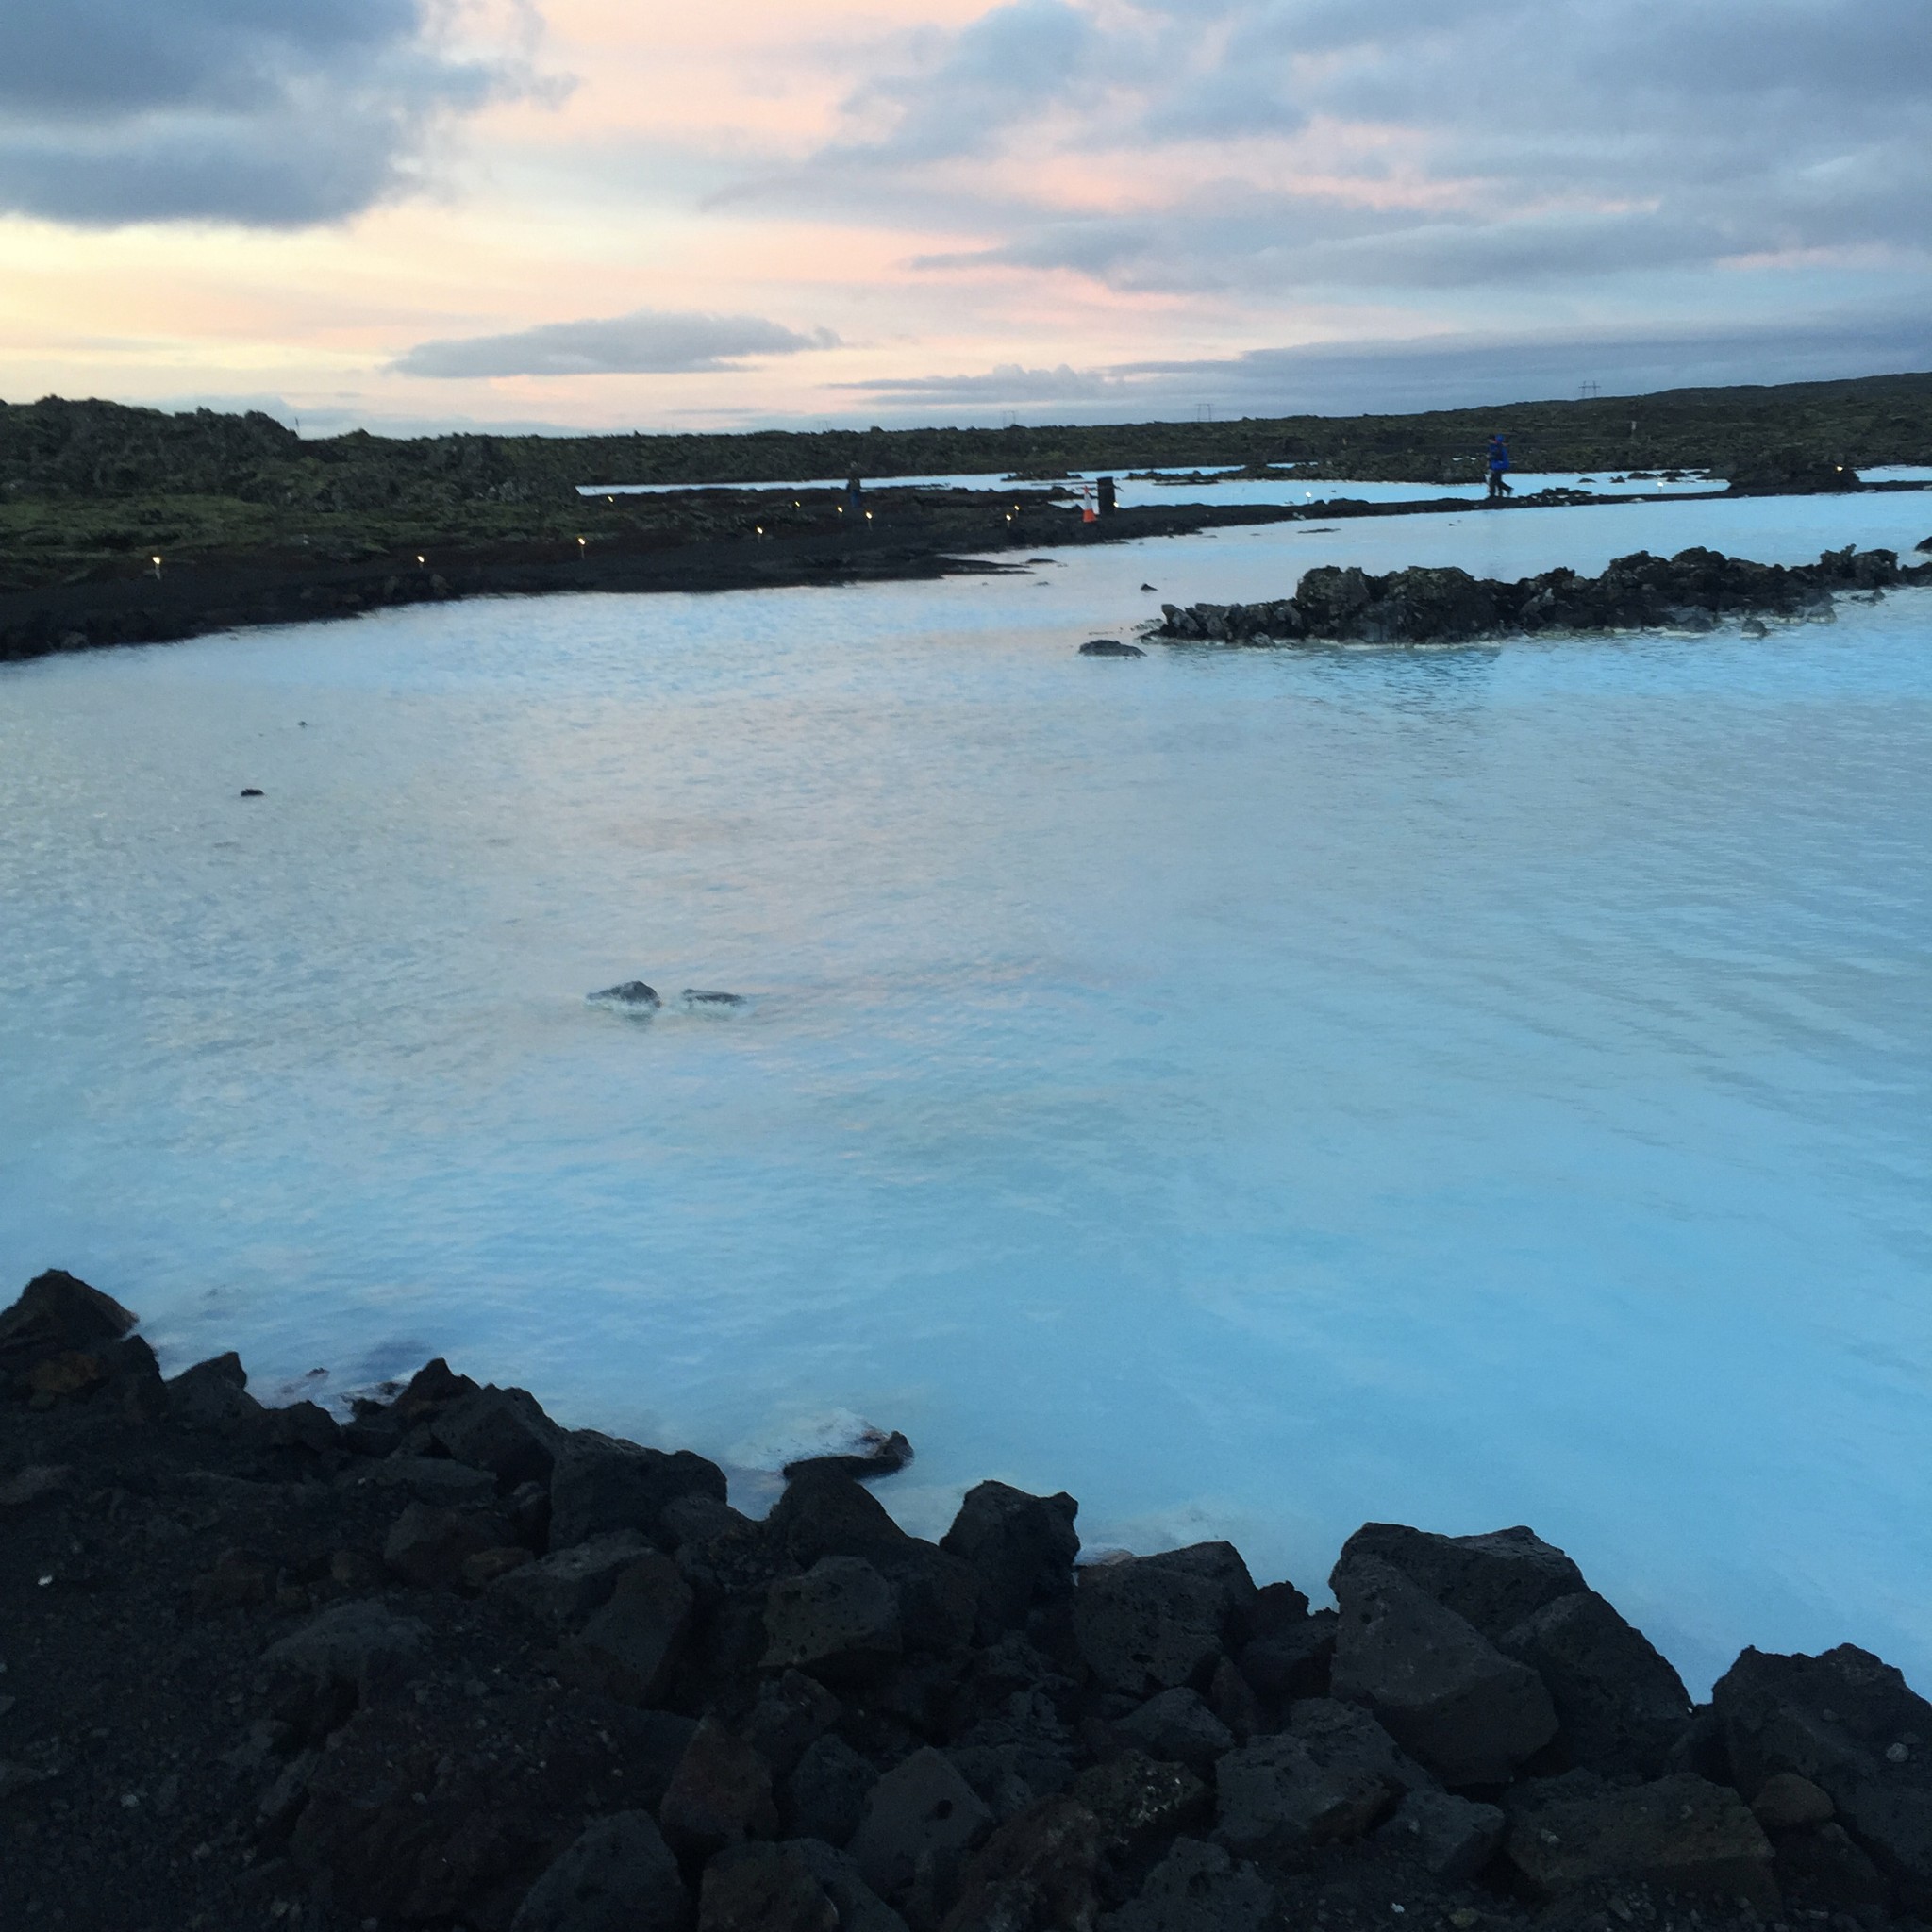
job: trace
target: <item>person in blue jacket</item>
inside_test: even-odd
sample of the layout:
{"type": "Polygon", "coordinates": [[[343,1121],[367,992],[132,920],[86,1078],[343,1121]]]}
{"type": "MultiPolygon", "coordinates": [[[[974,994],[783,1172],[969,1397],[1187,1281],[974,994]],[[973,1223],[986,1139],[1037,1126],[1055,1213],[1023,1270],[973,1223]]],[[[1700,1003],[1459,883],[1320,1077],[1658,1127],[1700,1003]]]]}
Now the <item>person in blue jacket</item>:
{"type": "Polygon", "coordinates": [[[1510,459],[1504,437],[1499,432],[1490,439],[1488,454],[1488,499],[1493,501],[1514,493],[1507,478],[1507,473],[1510,467],[1510,459]]]}

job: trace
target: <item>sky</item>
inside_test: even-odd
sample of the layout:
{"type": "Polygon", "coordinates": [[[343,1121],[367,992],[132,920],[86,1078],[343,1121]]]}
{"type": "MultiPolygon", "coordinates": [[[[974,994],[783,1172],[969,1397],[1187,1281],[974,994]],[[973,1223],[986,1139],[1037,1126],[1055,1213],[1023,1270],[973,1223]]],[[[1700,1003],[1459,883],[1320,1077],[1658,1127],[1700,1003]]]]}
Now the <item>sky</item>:
{"type": "Polygon", "coordinates": [[[924,423],[1078,422],[1416,408],[1721,382],[1769,382],[1932,367],[1932,43],[1923,0],[796,0],[695,6],[631,0],[11,0],[0,7],[0,393],[267,408],[310,432],[485,426],[643,430],[924,423]]]}

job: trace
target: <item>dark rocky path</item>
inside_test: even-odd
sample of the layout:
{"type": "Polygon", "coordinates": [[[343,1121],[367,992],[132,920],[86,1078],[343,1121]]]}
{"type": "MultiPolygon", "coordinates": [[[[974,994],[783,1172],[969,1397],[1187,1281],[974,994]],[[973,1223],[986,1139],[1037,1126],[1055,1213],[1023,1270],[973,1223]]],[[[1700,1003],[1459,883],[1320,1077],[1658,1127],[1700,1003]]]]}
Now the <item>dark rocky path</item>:
{"type": "Polygon", "coordinates": [[[1258,1587],[1224,1542],[1077,1569],[1076,1503],[982,1483],[937,1545],[906,1535],[845,1469],[801,1465],[763,1523],[731,1509],[714,1464],[558,1425],[520,1391],[479,1386],[437,1361],[343,1424],[313,1405],[264,1410],[231,1356],[162,1382],[126,1311],[69,1275],[41,1275],[0,1324],[0,1925],[13,1928],[463,1928],[484,1932],[1256,1932],[1558,1927],[1884,1932],[1932,1908],[1932,1708],[1878,1659],[1846,1646],[1814,1658],[1744,1653],[1704,1707],[1564,1555],[1522,1527],[1459,1540],[1378,1524],[1351,1538],[1332,1576],[1339,1615],[1283,1582],[1258,1587]]]}
{"type": "MultiPolygon", "coordinates": [[[[1124,508],[1089,524],[1041,490],[926,491],[882,487],[869,493],[874,518],[861,528],[820,506],[775,523],[771,501],[754,492],[692,491],[704,514],[657,532],[605,532],[583,547],[567,538],[397,549],[352,562],[330,561],[295,548],[214,552],[164,565],[0,593],[0,662],[107,644],[164,641],[244,626],[351,615],[373,608],[484,595],[714,591],[920,578],[998,570],[1008,556],[1268,523],[1471,513],[1503,514],[1560,505],[1584,509],[1655,500],[1641,493],[1594,496],[1559,489],[1488,506],[1467,494],[1395,502],[1338,498],[1295,506],[1186,503],[1124,508]]],[[[1724,491],[1679,495],[1672,501],[1697,501],[1724,491]]]]}

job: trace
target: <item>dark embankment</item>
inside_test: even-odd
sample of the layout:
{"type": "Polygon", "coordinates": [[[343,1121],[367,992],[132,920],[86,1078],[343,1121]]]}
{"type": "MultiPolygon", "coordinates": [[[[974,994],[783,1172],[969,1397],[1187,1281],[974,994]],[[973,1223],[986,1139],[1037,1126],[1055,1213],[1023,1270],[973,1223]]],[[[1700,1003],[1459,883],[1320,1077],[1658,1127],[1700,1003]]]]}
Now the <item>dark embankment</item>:
{"type": "Polygon", "coordinates": [[[829,499],[774,506],[768,496],[721,491],[691,492],[690,497],[621,498],[571,518],[580,536],[473,533],[459,540],[408,539],[413,549],[369,537],[361,545],[243,548],[213,543],[164,552],[162,565],[92,567],[71,579],[0,591],[0,662],[99,645],[165,641],[247,625],[349,615],[379,608],[481,595],[528,595],[591,591],[699,591],[941,576],[998,569],[970,554],[1027,553],[1042,547],[1188,534],[1208,527],[1281,520],[1302,513],[1276,507],[1188,505],[1127,510],[1088,525],[1040,491],[1007,493],[872,491],[872,518],[844,516],[829,499]]]}
{"type": "Polygon", "coordinates": [[[1479,476],[1486,439],[1503,429],[1521,469],[1584,472],[1700,470],[1789,487],[1870,465],[1932,462],[1932,373],[1833,381],[1679,390],[1641,396],[1497,403],[1441,411],[1103,425],[586,436],[299,437],[271,417],[199,411],[179,415],[93,401],[0,405],[0,495],[224,495],[262,505],[383,508],[441,494],[506,503],[560,500],[581,483],[708,484],[906,475],[1058,474],[1069,468],[1137,468],[1297,462],[1317,475],[1450,483],[1479,476]]]}
{"type": "Polygon", "coordinates": [[[1258,1588],[1224,1542],[1076,1569],[1075,1501],[982,1483],[937,1545],[908,1536],[843,1468],[801,1465],[763,1523],[731,1509],[714,1464],[557,1425],[521,1391],[478,1386],[437,1362],[343,1424],[314,1405],[261,1408],[231,1356],[163,1381],[125,1310],[66,1274],[39,1276],[0,1324],[0,1922],[9,1928],[469,1927],[474,1932],[1268,1932],[1289,1927],[1577,1928],[1913,1925],[1932,1904],[1932,1708],[1877,1658],[1847,1646],[1812,1657],[1742,1653],[1704,1707],[1564,1555],[1522,1527],[1459,1540],[1378,1524],[1351,1538],[1332,1576],[1339,1615],[1283,1582],[1258,1588]]]}
{"type": "MultiPolygon", "coordinates": [[[[1463,511],[1466,496],[1400,506],[1332,500],[1302,508],[1185,504],[1124,511],[1084,525],[1050,491],[1015,483],[996,491],[871,490],[868,520],[825,489],[681,488],[648,495],[580,494],[586,481],[684,483],[952,472],[1052,477],[1068,466],[1232,461],[1299,483],[1340,474],[1474,484],[1493,413],[997,431],[942,429],[813,436],[301,438],[265,415],[184,414],[53,399],[0,408],[0,660],[101,643],[160,641],[244,625],[287,622],[454,596],[585,591],[711,590],[929,575],[974,568],[959,558],[1282,519],[1463,511]]],[[[1932,454],[1932,376],[1761,391],[1685,391],[1644,401],[1640,420],[1660,426],[1654,445],[1609,434],[1630,403],[1529,405],[1511,425],[1519,467],[1630,472],[1633,491],[1649,469],[1707,468],[1745,492],[1861,489],[1857,466],[1932,454]]],[[[1550,491],[1507,507],[1591,500],[1550,491]]]]}
{"type": "Polygon", "coordinates": [[[1760,564],[1693,547],[1667,559],[1641,552],[1614,560],[1595,578],[1561,569],[1513,582],[1476,578],[1458,569],[1415,567],[1377,577],[1356,568],[1321,567],[1303,575],[1292,598],[1232,605],[1162,606],[1163,623],[1149,634],[1165,641],[1211,641],[1247,644],[1342,641],[1421,644],[1558,632],[1658,629],[1708,630],[1726,619],[1769,616],[1783,620],[1830,614],[1835,593],[1852,591],[1874,597],[1901,585],[1932,583],[1932,563],[1901,565],[1894,551],[1848,549],[1824,553],[1816,565],[1790,567],[1760,564]]]}
{"type": "MultiPolygon", "coordinates": [[[[1395,503],[1329,498],[1299,506],[1183,504],[1121,509],[1089,523],[1045,491],[877,490],[867,492],[870,514],[850,515],[830,496],[706,490],[645,497],[598,498],[562,517],[553,510],[495,508],[456,534],[423,535],[358,517],[354,535],[255,545],[231,541],[221,515],[147,561],[81,559],[60,549],[9,558],[16,589],[0,588],[0,662],[101,645],[164,641],[247,625],[344,616],[387,607],[481,595],[716,591],[928,577],[998,570],[991,557],[1272,522],[1466,512],[1475,507],[1466,496],[1395,503]]],[[[1517,496],[1497,509],[1649,500],[1549,491],[1517,496]]],[[[187,512],[174,503],[156,513],[156,528],[187,512]]]]}

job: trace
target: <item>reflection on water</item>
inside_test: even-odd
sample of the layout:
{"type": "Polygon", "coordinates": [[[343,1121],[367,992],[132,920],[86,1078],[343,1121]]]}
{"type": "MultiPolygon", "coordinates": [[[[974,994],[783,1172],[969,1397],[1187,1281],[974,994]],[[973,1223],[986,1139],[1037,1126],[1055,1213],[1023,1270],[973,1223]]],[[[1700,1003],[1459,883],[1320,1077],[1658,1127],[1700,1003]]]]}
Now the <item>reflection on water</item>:
{"type": "Polygon", "coordinates": [[[443,1353],[588,1421],[765,1466],[852,1414],[908,1430],[921,1459],[883,1493],[926,1529],[978,1475],[1074,1490],[1091,1542],[1232,1534],[1263,1570],[1317,1587],[1341,1536],[1367,1516],[1467,1530],[1531,1521],[1701,1678],[1739,1646],[1865,1641],[1931,1681],[1918,1491],[1928,1446],[1932,834],[1932,600],[1910,592],[1771,636],[1553,641],[1441,652],[1154,650],[1139,662],[1080,659],[1074,646],[1172,602],[1283,593],[1310,562],[1457,561],[1500,575],[1696,541],[1785,561],[1854,539],[1909,546],[1932,517],[1911,497],[1474,515],[1084,550],[1031,578],[738,595],[489,602],[14,668],[0,676],[0,1268],[73,1267],[140,1307],[172,1365],[236,1344],[266,1391],[323,1366],[337,1391],[443,1353]],[[650,1019],[585,1007],[585,993],[640,977],[667,996],[650,1019]],[[684,987],[751,994],[742,1010],[686,1009],[684,987]]]}

